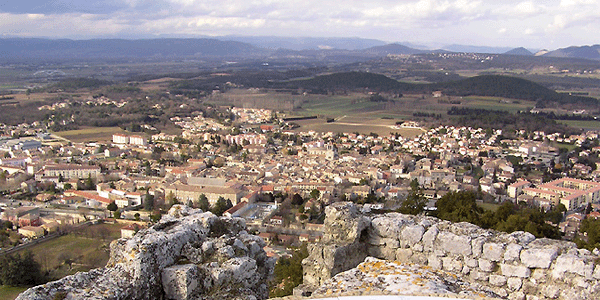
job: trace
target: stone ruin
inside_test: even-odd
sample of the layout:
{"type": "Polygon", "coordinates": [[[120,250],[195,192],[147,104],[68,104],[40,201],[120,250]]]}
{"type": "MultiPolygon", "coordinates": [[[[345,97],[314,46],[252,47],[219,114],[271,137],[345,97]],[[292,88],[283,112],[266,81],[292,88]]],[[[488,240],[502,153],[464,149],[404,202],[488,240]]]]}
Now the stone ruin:
{"type": "Polygon", "coordinates": [[[325,231],[322,242],[309,246],[309,256],[303,261],[304,283],[294,291],[295,296],[307,295],[316,290],[336,274],[355,268],[368,257],[419,265],[424,268],[450,272],[500,299],[563,299],[568,300],[598,299],[600,292],[600,260],[598,255],[583,249],[578,249],[574,243],[543,238],[535,238],[532,234],[524,232],[505,233],[484,229],[468,223],[453,223],[426,216],[415,216],[392,213],[373,215],[361,213],[358,207],[348,201],[331,205],[326,208],[325,231]]]}
{"type": "Polygon", "coordinates": [[[56,281],[28,289],[17,298],[18,300],[84,299],[267,299],[269,293],[267,283],[273,269],[275,261],[267,257],[263,249],[265,243],[259,236],[247,234],[244,219],[217,217],[211,213],[189,208],[185,206],[176,205],[155,225],[139,232],[132,239],[120,239],[111,243],[111,255],[106,267],[72,275],[56,281]]]}

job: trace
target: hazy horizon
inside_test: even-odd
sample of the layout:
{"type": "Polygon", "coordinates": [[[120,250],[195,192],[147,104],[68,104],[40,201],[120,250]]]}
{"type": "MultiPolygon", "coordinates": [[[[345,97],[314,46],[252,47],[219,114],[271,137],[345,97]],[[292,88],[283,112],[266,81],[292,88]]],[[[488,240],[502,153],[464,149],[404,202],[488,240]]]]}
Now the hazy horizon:
{"type": "Polygon", "coordinates": [[[181,38],[237,36],[270,36],[292,38],[297,37],[377,39],[389,43],[409,43],[435,48],[453,44],[478,46],[537,49],[554,49],[572,46],[592,45],[600,43],[597,33],[600,29],[600,3],[593,0],[557,0],[545,1],[537,0],[523,1],[419,0],[397,1],[383,0],[366,3],[359,1],[290,1],[268,0],[248,1],[178,0],[107,0],[57,0],[49,2],[42,0],[25,0],[0,5],[0,30],[2,37],[22,37],[83,39],[112,38],[137,39],[174,37],[181,38]]]}

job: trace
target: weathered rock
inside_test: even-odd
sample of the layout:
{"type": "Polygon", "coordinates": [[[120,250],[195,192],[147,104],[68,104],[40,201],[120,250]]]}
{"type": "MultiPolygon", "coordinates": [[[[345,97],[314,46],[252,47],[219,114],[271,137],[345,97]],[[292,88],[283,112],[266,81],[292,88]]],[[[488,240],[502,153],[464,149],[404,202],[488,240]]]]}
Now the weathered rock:
{"type": "Polygon", "coordinates": [[[175,205],[157,224],[145,230],[141,230],[132,239],[120,239],[111,243],[111,254],[107,267],[66,277],[60,280],[29,289],[17,298],[21,300],[30,299],[42,300],[52,299],[57,292],[67,293],[67,299],[187,299],[200,296],[206,299],[233,299],[240,296],[258,299],[264,299],[268,297],[267,279],[272,272],[274,261],[268,258],[262,248],[265,244],[259,237],[251,236],[244,231],[245,223],[243,219],[219,218],[210,213],[205,213],[185,206],[175,205]],[[229,278],[221,281],[220,277],[212,275],[228,271],[229,278]],[[227,288],[241,286],[241,289],[227,288]],[[188,263],[179,265],[183,261],[188,263]]]}
{"type": "Polygon", "coordinates": [[[490,275],[489,278],[490,285],[491,284],[495,286],[503,286],[506,284],[507,280],[508,279],[504,276],[500,275],[490,275]]]}
{"type": "Polygon", "coordinates": [[[422,238],[425,231],[424,227],[419,225],[416,225],[412,226],[406,226],[402,231],[400,236],[401,240],[405,243],[410,247],[411,247],[415,244],[421,241],[422,238]]]}
{"type": "Polygon", "coordinates": [[[190,299],[195,290],[198,286],[199,282],[199,270],[197,266],[193,264],[188,264],[186,265],[177,265],[169,267],[163,269],[162,274],[162,283],[166,298],[169,299],[181,299],[183,300],[190,299]]]}
{"type": "Polygon", "coordinates": [[[505,250],[505,245],[503,244],[498,243],[494,243],[488,242],[490,243],[485,243],[483,246],[483,253],[482,257],[491,261],[498,262],[502,260],[504,256],[505,250]]]}
{"type": "Polygon", "coordinates": [[[497,296],[481,285],[473,285],[459,279],[455,275],[442,271],[425,270],[418,266],[403,264],[396,262],[390,262],[368,257],[365,261],[353,269],[340,273],[328,280],[313,293],[314,297],[335,295],[343,293],[354,292],[358,294],[367,292],[381,294],[406,295],[452,296],[477,296],[484,295],[491,297],[497,296]]]}
{"type": "Polygon", "coordinates": [[[521,252],[523,248],[521,245],[513,243],[510,244],[506,246],[506,250],[504,254],[504,261],[507,262],[519,262],[520,258],[521,252]]]}
{"type": "Polygon", "coordinates": [[[503,275],[508,277],[512,277],[529,278],[531,274],[531,270],[528,268],[524,266],[505,264],[500,264],[500,268],[503,275]]]}
{"type": "Polygon", "coordinates": [[[507,279],[507,285],[510,290],[515,291],[520,289],[522,285],[523,282],[522,279],[516,277],[512,277],[507,279]]]}
{"type": "Polygon", "coordinates": [[[460,236],[450,232],[443,231],[438,234],[435,242],[436,246],[436,249],[442,249],[447,252],[454,254],[458,254],[462,255],[467,256],[472,254],[471,242],[471,238],[467,236],[460,236]]]}
{"type": "Polygon", "coordinates": [[[564,254],[557,257],[554,268],[553,272],[554,278],[562,278],[565,272],[575,273],[585,277],[591,277],[594,270],[594,266],[586,261],[586,259],[577,255],[568,254],[564,254]]]}
{"type": "Polygon", "coordinates": [[[522,263],[526,266],[530,268],[540,268],[547,269],[556,257],[558,253],[557,249],[553,248],[531,248],[522,251],[520,257],[522,263]]]}
{"type": "MultiPolygon", "coordinates": [[[[577,249],[573,243],[546,239],[537,239],[529,233],[524,232],[504,233],[482,229],[467,223],[454,224],[429,217],[402,216],[396,213],[380,215],[353,215],[358,221],[345,221],[336,229],[340,232],[354,232],[355,239],[342,238],[338,245],[333,238],[323,237],[325,242],[309,249],[309,259],[304,261],[305,279],[315,287],[343,269],[350,270],[357,257],[362,257],[366,252],[381,258],[394,258],[403,263],[418,263],[428,270],[450,271],[463,278],[492,291],[498,296],[511,299],[543,299],[555,297],[562,300],[581,299],[594,299],[600,291],[600,268],[597,264],[598,255],[591,252],[577,249]],[[557,287],[562,292],[558,296],[549,286],[557,287]]],[[[337,206],[333,220],[338,220],[342,216],[352,215],[352,204],[345,203],[337,206]],[[348,209],[346,213],[338,212],[337,209],[348,209]]],[[[324,222],[329,222],[329,214],[324,222]]],[[[341,286],[345,286],[343,282],[338,282],[341,286]]],[[[334,294],[336,289],[331,288],[334,294]]]]}

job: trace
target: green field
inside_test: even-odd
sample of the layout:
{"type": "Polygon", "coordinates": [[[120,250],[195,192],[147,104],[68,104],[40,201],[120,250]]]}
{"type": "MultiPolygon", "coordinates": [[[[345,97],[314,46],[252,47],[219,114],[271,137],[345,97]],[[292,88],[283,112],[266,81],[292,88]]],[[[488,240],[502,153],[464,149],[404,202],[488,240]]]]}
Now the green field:
{"type": "Polygon", "coordinates": [[[472,108],[491,110],[499,110],[508,111],[514,113],[521,111],[528,110],[535,106],[535,102],[531,101],[523,100],[514,100],[502,98],[494,97],[473,96],[463,97],[463,103],[461,103],[461,106],[472,108]]]}
{"type": "Polygon", "coordinates": [[[42,270],[49,270],[52,278],[61,278],[67,275],[75,273],[79,271],[87,271],[94,268],[104,267],[109,257],[109,243],[114,240],[120,237],[120,228],[124,225],[116,224],[102,224],[85,227],[74,232],[57,238],[28,248],[21,252],[28,251],[33,252],[35,260],[40,264],[42,270]],[[66,259],[73,262],[70,269],[65,263],[66,259]]]}
{"type": "Polygon", "coordinates": [[[28,287],[18,287],[4,286],[0,285],[0,299],[3,300],[12,300],[16,298],[21,292],[25,291],[28,287]]]}
{"type": "Polygon", "coordinates": [[[600,130],[600,121],[590,121],[570,120],[558,120],[557,122],[573,127],[578,128],[589,130],[600,130]]]}
{"type": "Polygon", "coordinates": [[[124,133],[125,131],[118,127],[91,127],[89,128],[57,132],[53,132],[54,134],[64,138],[73,142],[78,142],[101,141],[108,141],[112,140],[112,135],[116,133],[124,133]]]}

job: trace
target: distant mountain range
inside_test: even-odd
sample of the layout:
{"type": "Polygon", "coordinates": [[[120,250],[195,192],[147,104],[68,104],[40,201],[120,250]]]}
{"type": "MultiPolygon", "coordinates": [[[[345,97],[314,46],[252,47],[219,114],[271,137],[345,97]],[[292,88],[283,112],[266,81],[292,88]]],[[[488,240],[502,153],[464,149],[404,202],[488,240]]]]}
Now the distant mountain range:
{"type": "MultiPolygon", "coordinates": [[[[389,55],[430,53],[450,51],[531,56],[532,52],[522,47],[513,49],[500,47],[492,47],[453,45],[447,46],[442,50],[429,50],[419,49],[396,43],[390,44],[374,39],[348,38],[295,38],[273,37],[242,37],[228,36],[215,38],[169,38],[132,40],[120,39],[73,40],[63,39],[57,40],[33,38],[0,38],[0,60],[68,60],[107,59],[203,59],[248,58],[263,59],[268,58],[321,59],[327,57],[341,61],[353,61],[389,55]]],[[[557,57],[600,60],[600,44],[591,46],[576,46],[549,51],[537,52],[535,56],[557,57]]]]}
{"type": "Polygon", "coordinates": [[[579,58],[595,60],[600,60],[600,46],[598,43],[597,45],[587,46],[572,46],[567,48],[563,48],[548,52],[543,56],[554,57],[575,58],[579,58]]]}
{"type": "Polygon", "coordinates": [[[333,49],[356,50],[360,50],[378,46],[382,46],[387,44],[386,42],[374,39],[352,38],[337,38],[293,37],[259,36],[223,36],[214,38],[224,41],[236,41],[250,44],[256,47],[271,49],[286,49],[298,51],[305,50],[328,50],[333,49]]]}

